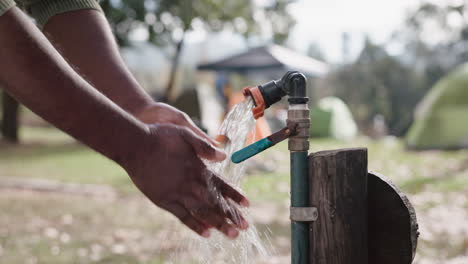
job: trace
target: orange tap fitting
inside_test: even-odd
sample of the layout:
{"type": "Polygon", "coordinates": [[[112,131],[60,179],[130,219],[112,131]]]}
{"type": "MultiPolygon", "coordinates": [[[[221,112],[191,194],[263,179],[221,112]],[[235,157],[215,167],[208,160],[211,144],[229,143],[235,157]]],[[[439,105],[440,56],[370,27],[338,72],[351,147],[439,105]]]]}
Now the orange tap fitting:
{"type": "Polygon", "coordinates": [[[224,146],[229,140],[229,138],[225,135],[221,134],[217,136],[215,140],[218,142],[219,142],[220,146],[224,146]]]}
{"type": "Polygon", "coordinates": [[[256,120],[264,115],[264,110],[266,109],[266,105],[262,95],[258,87],[257,86],[255,87],[246,87],[242,89],[242,92],[245,97],[249,96],[253,99],[255,106],[252,110],[253,115],[256,120]]]}

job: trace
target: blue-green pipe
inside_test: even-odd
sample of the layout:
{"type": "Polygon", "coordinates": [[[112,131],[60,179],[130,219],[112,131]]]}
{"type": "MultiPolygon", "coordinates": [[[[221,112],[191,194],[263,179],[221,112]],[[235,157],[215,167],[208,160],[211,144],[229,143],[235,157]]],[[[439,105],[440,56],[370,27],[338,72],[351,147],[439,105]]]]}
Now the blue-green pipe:
{"type": "MultiPolygon", "coordinates": [[[[309,207],[309,189],[308,166],[308,152],[291,152],[290,159],[291,157],[291,207],[309,207]]],[[[301,222],[291,221],[291,264],[309,264],[309,248],[309,222],[301,222]]]]}

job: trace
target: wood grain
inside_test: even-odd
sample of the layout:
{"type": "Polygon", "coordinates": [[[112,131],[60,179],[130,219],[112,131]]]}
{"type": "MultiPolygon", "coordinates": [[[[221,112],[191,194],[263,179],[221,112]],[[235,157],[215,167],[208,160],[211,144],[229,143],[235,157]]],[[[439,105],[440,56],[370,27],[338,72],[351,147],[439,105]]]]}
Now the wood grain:
{"type": "Polygon", "coordinates": [[[310,263],[319,264],[368,264],[367,205],[367,149],[361,148],[317,152],[309,156],[310,198],[311,206],[318,208],[318,220],[310,224],[310,263]]]}

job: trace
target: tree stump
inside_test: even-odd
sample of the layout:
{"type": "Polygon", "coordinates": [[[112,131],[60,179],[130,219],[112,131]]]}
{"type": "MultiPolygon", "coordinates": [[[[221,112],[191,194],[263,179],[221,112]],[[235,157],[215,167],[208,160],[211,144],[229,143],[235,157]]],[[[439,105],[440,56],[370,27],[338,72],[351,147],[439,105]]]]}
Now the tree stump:
{"type": "Polygon", "coordinates": [[[310,263],[317,264],[406,264],[411,264],[415,256],[418,234],[418,227],[415,211],[408,199],[392,182],[381,175],[373,172],[367,172],[367,149],[341,149],[314,153],[309,156],[310,206],[318,209],[318,219],[310,224],[310,263]]]}
{"type": "Polygon", "coordinates": [[[374,172],[369,172],[368,177],[368,219],[369,263],[390,264],[409,264],[413,261],[416,250],[418,234],[418,226],[415,211],[408,199],[390,180],[381,175],[374,172]]]}
{"type": "Polygon", "coordinates": [[[324,151],[312,154],[309,157],[310,197],[311,206],[318,208],[318,219],[310,224],[310,263],[319,264],[368,264],[367,207],[367,149],[358,148],[356,149],[343,149],[328,151],[324,151]]]}

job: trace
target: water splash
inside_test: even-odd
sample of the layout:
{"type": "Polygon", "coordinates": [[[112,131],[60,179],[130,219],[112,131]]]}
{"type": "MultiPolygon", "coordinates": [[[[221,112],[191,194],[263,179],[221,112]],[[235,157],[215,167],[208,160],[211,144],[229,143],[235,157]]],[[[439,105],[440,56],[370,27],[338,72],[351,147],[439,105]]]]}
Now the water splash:
{"type": "MultiPolygon", "coordinates": [[[[237,239],[231,240],[227,238],[219,232],[212,232],[209,239],[202,238],[192,233],[186,243],[186,250],[195,254],[190,257],[199,263],[207,264],[222,263],[239,263],[246,264],[253,263],[257,256],[264,257],[270,255],[270,246],[265,246],[261,239],[258,231],[252,223],[252,218],[247,208],[239,208],[243,215],[250,224],[249,230],[241,231],[237,239]]],[[[254,132],[255,121],[251,113],[254,104],[251,98],[248,99],[237,105],[228,113],[220,128],[219,134],[225,135],[229,139],[224,146],[224,150],[228,158],[222,162],[214,163],[206,162],[209,169],[214,172],[239,190],[242,178],[245,176],[244,167],[245,163],[235,164],[231,162],[230,158],[233,153],[244,146],[249,135],[254,132]]],[[[176,253],[172,259],[178,259],[173,263],[187,263],[187,260],[181,260],[180,256],[184,254],[176,253]]],[[[221,196],[221,202],[225,208],[229,211],[232,204],[225,200],[221,196]]]]}
{"type": "Polygon", "coordinates": [[[233,109],[226,116],[220,128],[219,134],[227,136],[228,140],[224,148],[224,151],[228,158],[222,162],[216,163],[212,163],[208,165],[211,170],[221,176],[235,186],[240,187],[240,182],[244,175],[244,163],[236,164],[232,163],[230,159],[231,155],[238,150],[244,147],[246,141],[249,133],[254,133],[255,121],[251,112],[254,105],[252,98],[248,98],[248,99],[239,104],[235,105],[233,109]]]}

